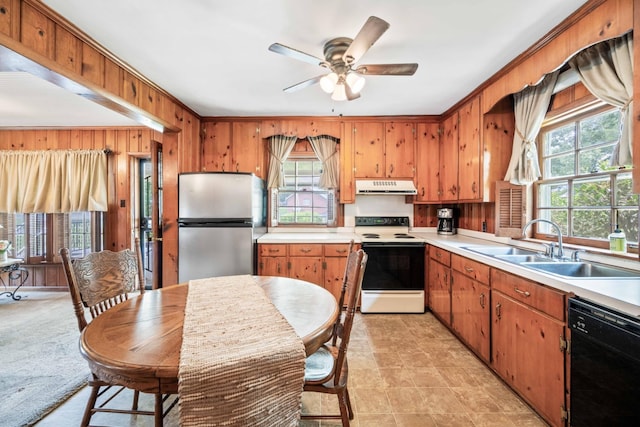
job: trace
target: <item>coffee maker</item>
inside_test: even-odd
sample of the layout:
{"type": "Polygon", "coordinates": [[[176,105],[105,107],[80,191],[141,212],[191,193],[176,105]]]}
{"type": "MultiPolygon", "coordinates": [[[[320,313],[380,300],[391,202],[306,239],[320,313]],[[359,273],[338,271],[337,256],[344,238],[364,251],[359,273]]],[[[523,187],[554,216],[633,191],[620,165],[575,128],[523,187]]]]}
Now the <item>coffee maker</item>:
{"type": "Polygon", "coordinates": [[[437,211],[437,216],[438,220],[437,227],[437,234],[452,235],[457,233],[457,219],[455,211],[453,208],[439,208],[437,211]]]}

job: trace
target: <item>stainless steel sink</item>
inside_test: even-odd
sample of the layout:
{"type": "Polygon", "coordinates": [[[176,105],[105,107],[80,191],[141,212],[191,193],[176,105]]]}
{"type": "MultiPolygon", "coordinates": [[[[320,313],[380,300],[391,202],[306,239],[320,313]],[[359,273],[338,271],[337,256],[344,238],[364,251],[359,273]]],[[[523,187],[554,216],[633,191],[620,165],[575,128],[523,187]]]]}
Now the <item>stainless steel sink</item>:
{"type": "Polygon", "coordinates": [[[494,255],[494,257],[503,260],[519,264],[529,262],[553,262],[549,257],[544,256],[540,254],[530,254],[526,255],[516,254],[512,255],[511,253],[507,255],[494,255]]]}
{"type": "Polygon", "coordinates": [[[581,279],[588,278],[614,278],[618,279],[625,278],[640,278],[640,272],[586,262],[522,262],[521,266],[530,268],[561,276],[581,279]]]}
{"type": "Polygon", "coordinates": [[[540,255],[537,251],[522,249],[517,247],[507,246],[468,246],[463,248],[471,251],[490,256],[518,255],[540,255]]]}

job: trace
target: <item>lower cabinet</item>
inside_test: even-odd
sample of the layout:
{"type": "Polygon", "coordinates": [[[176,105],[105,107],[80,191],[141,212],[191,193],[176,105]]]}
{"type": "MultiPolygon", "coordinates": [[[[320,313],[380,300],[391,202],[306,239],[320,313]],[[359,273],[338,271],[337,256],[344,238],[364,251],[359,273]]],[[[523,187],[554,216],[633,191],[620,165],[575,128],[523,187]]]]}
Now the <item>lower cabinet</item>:
{"type": "Polygon", "coordinates": [[[491,365],[496,372],[525,399],[553,426],[564,426],[566,422],[565,390],[566,326],[564,313],[565,301],[565,294],[536,283],[493,268],[491,277],[493,317],[491,331],[492,339],[492,350],[491,365]]]}
{"type": "Polygon", "coordinates": [[[428,287],[428,300],[431,311],[441,322],[450,327],[451,325],[451,271],[450,267],[451,255],[449,252],[434,246],[429,246],[429,255],[428,276],[429,280],[428,287]]]}
{"type": "Polygon", "coordinates": [[[349,244],[334,243],[334,244],[259,244],[258,274],[265,276],[269,275],[295,278],[307,281],[322,286],[334,295],[338,300],[342,289],[342,284],[349,248],[349,244]]]}
{"type": "Polygon", "coordinates": [[[567,295],[541,284],[430,245],[428,263],[428,273],[429,307],[432,313],[447,326],[495,372],[524,399],[553,427],[566,426],[567,376],[567,342],[566,313],[567,295]]]}
{"type": "Polygon", "coordinates": [[[464,342],[482,359],[488,363],[490,359],[490,304],[489,267],[487,266],[454,254],[452,260],[451,309],[452,313],[451,327],[464,342]]]}

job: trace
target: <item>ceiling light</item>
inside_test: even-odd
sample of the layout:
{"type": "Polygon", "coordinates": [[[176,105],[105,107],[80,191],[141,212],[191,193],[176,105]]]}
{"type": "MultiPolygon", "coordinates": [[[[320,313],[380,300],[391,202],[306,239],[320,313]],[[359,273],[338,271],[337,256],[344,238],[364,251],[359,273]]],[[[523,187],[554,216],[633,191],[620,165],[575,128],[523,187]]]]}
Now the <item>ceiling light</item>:
{"type": "Polygon", "coordinates": [[[364,86],[366,81],[363,77],[358,75],[358,74],[351,72],[346,77],[346,81],[350,88],[353,93],[359,93],[362,89],[364,86]]]}
{"type": "Polygon", "coordinates": [[[341,82],[336,85],[332,95],[331,98],[336,101],[343,101],[347,100],[345,87],[343,82],[341,82]]]}
{"type": "Polygon", "coordinates": [[[334,72],[333,72],[323,76],[320,80],[320,85],[323,91],[327,93],[331,93],[334,92],[335,87],[337,82],[338,82],[338,75],[334,72]]]}

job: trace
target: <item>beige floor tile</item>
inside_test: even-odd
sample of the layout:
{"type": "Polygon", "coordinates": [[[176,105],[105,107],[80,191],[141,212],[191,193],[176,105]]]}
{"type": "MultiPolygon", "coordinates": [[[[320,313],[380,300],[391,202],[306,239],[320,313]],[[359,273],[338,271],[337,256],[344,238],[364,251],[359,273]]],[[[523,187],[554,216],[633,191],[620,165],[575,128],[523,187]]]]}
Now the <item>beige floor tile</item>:
{"type": "Polygon", "coordinates": [[[357,417],[357,425],[360,427],[397,427],[398,425],[395,418],[393,414],[362,414],[357,417]]]}
{"type": "Polygon", "coordinates": [[[384,387],[414,387],[415,385],[412,378],[410,370],[401,368],[380,368],[379,371],[384,387]]]}
{"type": "Polygon", "coordinates": [[[448,413],[443,414],[433,414],[431,415],[436,424],[437,427],[476,427],[473,423],[469,416],[463,413],[458,413],[454,414],[448,413]]]}
{"type": "Polygon", "coordinates": [[[378,388],[358,388],[350,389],[350,393],[352,404],[354,407],[354,411],[359,414],[391,414],[391,405],[383,387],[378,388]]]}
{"type": "Polygon", "coordinates": [[[423,397],[425,403],[428,408],[428,413],[433,414],[452,414],[465,413],[464,407],[462,405],[458,400],[450,388],[416,388],[423,397]]]}
{"type": "Polygon", "coordinates": [[[458,400],[465,408],[467,413],[495,413],[500,412],[500,408],[492,397],[480,386],[474,387],[452,387],[451,389],[458,400]]]}
{"type": "Polygon", "coordinates": [[[436,424],[431,415],[421,414],[395,414],[396,425],[399,427],[436,427],[436,424]]]}
{"type": "Polygon", "coordinates": [[[391,388],[387,388],[386,390],[393,413],[403,414],[426,414],[430,413],[430,408],[427,403],[422,394],[418,392],[418,389],[414,387],[393,387],[391,388]]]}
{"type": "Polygon", "coordinates": [[[482,385],[462,367],[438,367],[436,368],[445,381],[449,387],[477,386],[482,385]]]}
{"type": "Polygon", "coordinates": [[[433,367],[421,367],[419,368],[410,368],[406,370],[412,378],[413,382],[416,387],[447,387],[448,385],[446,381],[437,368],[433,367]]]}
{"type": "Polygon", "coordinates": [[[506,414],[500,413],[472,413],[468,415],[476,427],[508,427],[515,426],[512,421],[508,418],[506,414]]]}

